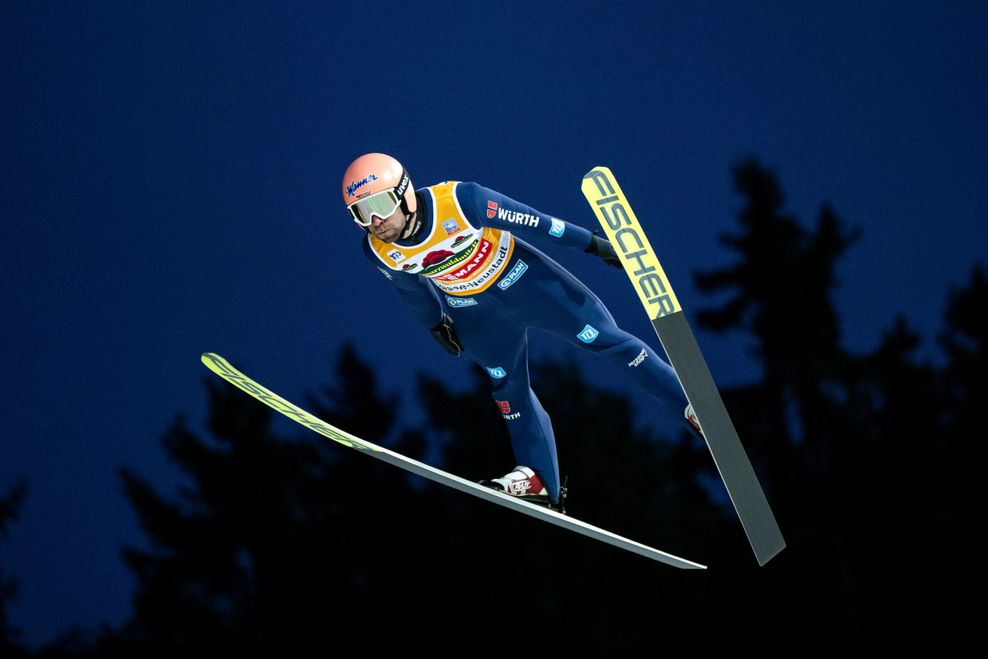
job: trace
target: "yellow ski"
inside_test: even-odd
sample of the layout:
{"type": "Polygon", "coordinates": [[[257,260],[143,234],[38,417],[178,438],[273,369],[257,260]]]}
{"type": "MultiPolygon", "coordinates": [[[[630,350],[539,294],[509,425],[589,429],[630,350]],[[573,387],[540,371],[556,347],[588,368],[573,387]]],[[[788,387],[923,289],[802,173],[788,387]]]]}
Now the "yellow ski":
{"type": "Polygon", "coordinates": [[[680,304],[644,231],[610,170],[605,167],[595,167],[583,177],[582,190],[616,252],[619,256],[671,363],[677,374],[684,392],[700,423],[705,440],[760,566],[765,564],[785,547],[785,542],[771,509],[719,393],[680,304]]]}

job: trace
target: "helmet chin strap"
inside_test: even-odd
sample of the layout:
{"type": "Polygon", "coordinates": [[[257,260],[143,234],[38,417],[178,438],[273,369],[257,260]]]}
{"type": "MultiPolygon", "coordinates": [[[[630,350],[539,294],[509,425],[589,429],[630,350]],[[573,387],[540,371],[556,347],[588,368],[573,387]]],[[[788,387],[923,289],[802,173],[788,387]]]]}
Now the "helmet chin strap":
{"type": "Polygon", "coordinates": [[[413,213],[407,217],[406,221],[404,224],[398,238],[399,240],[403,240],[413,235],[418,228],[419,223],[416,220],[413,226],[412,224],[418,213],[413,213]]]}
{"type": "Polygon", "coordinates": [[[406,220],[399,235],[398,239],[403,240],[412,236],[417,232],[420,227],[421,223],[418,219],[418,215],[417,210],[413,212],[409,212],[407,206],[407,201],[402,197],[401,204],[402,209],[406,214],[406,220]]]}

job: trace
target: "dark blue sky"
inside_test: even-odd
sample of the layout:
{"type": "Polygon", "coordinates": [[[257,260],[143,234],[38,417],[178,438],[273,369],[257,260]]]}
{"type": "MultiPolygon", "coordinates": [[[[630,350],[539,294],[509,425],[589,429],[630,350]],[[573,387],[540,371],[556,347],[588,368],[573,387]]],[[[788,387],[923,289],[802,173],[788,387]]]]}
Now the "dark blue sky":
{"type": "MultiPolygon", "coordinates": [[[[988,95],[986,91],[988,12],[984,3],[713,3],[571,3],[419,3],[415,13],[382,2],[332,6],[231,3],[1,3],[0,8],[0,367],[0,492],[25,476],[30,493],[8,542],[0,542],[0,564],[21,583],[10,617],[32,644],[48,641],[70,624],[120,623],[126,616],[133,583],[118,554],[122,545],[143,542],[115,470],[122,464],[174,494],[182,476],[165,461],[159,439],[179,412],[200,429],[206,412],[200,352],[218,351],[282,394],[295,400],[325,381],[337,346],[352,339],[394,390],[405,390],[430,362],[453,383],[466,381],[467,362],[448,359],[359,254],[359,234],[339,202],[339,180],[349,160],[366,151],[386,151],[403,160],[417,187],[449,179],[477,181],[542,210],[592,228],[596,223],[580,192],[581,175],[598,163],[611,167],[646,227],[687,312],[709,303],[691,287],[691,272],[722,266],[734,257],[717,243],[718,234],[735,230],[740,199],[731,187],[730,166],[752,155],[778,172],[792,213],[809,222],[825,200],[864,236],[840,264],[838,300],[846,346],[868,350],[900,312],[930,340],[938,329],[947,287],[964,283],[972,266],[988,257],[988,95]]],[[[553,253],[605,299],[620,324],[658,345],[625,276],[580,253],[553,253]]],[[[715,376],[723,384],[742,382],[756,374],[742,338],[698,334],[715,376]]],[[[535,335],[535,355],[574,354],[535,335]]],[[[626,389],[626,383],[604,373],[603,385],[626,389]]]]}

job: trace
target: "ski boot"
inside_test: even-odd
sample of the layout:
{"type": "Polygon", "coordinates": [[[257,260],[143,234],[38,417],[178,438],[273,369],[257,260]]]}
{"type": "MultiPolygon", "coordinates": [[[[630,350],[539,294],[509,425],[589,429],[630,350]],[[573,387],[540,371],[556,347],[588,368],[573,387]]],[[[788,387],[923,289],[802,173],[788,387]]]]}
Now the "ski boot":
{"type": "Polygon", "coordinates": [[[684,411],[684,417],[693,429],[702,437],[704,436],[699,422],[691,404],[688,403],[684,411]]]}
{"type": "Polygon", "coordinates": [[[561,488],[558,504],[552,502],[551,496],[539,477],[531,468],[519,465],[512,471],[500,478],[478,481],[481,485],[541,506],[545,506],[565,514],[564,502],[566,494],[565,482],[561,488]]]}

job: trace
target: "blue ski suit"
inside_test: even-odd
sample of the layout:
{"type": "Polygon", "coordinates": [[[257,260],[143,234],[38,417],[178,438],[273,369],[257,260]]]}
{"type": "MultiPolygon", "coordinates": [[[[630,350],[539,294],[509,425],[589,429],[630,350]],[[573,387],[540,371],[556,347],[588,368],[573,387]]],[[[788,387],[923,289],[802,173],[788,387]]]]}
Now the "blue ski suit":
{"type": "Polygon", "coordinates": [[[520,237],[583,250],[589,246],[593,235],[585,229],[536,210],[475,183],[453,181],[417,189],[417,211],[422,224],[412,237],[387,244],[368,233],[363,242],[365,256],[393,283],[418,320],[428,328],[436,327],[447,314],[453,322],[464,351],[489,374],[495,401],[507,425],[516,464],[528,466],[539,475],[554,501],[558,501],[560,480],[552,422],[531,387],[528,368],[528,328],[537,328],[599,355],[624,371],[660,403],[665,413],[681,414],[686,402],[674,370],[641,340],[619,328],[605,306],[592,291],[555,261],[520,237]]]}

